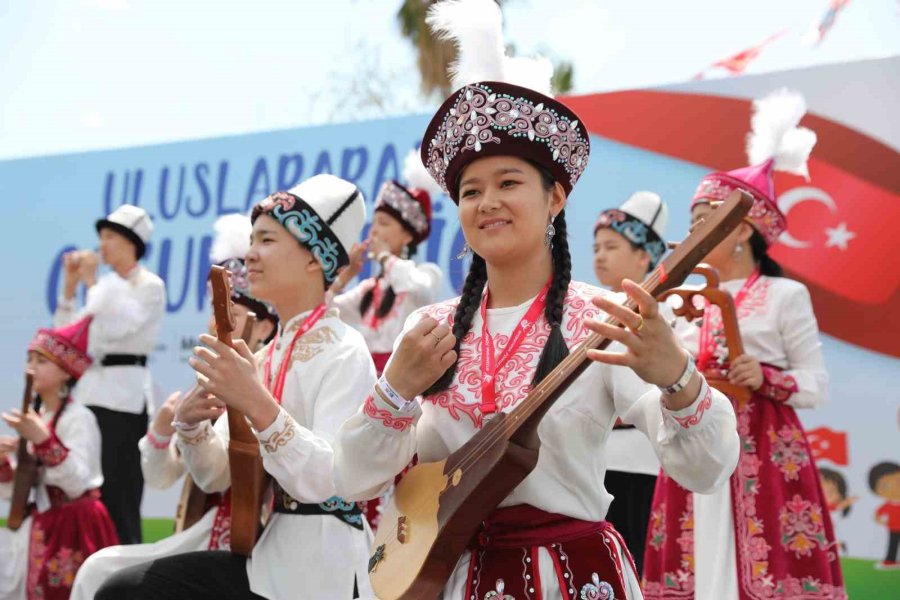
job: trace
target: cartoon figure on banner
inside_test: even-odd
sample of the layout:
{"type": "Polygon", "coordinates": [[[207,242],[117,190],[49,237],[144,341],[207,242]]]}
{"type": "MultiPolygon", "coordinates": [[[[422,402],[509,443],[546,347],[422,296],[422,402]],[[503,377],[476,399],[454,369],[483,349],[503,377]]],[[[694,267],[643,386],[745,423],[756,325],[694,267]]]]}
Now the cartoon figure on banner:
{"type": "Polygon", "coordinates": [[[900,569],[900,562],[898,562],[898,551],[900,551],[900,464],[893,462],[883,462],[875,465],[870,469],[868,478],[871,491],[886,501],[876,510],[875,517],[876,522],[888,528],[889,539],[887,552],[884,560],[876,564],[876,569],[900,569]]]}
{"type": "MultiPolygon", "coordinates": [[[[837,471],[827,468],[819,467],[820,480],[828,509],[831,514],[833,524],[838,532],[841,528],[841,521],[847,518],[853,505],[859,500],[858,496],[848,496],[848,487],[844,475],[837,471]]],[[[842,539],[843,535],[837,534],[840,552],[844,555],[848,554],[847,543],[842,539]]]]}

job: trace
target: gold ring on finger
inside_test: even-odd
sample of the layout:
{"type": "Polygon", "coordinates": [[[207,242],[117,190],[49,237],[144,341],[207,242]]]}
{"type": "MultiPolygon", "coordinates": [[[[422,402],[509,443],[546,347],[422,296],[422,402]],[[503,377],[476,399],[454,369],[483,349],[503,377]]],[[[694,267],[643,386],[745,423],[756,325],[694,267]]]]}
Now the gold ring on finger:
{"type": "Polygon", "coordinates": [[[636,334],[640,332],[644,326],[644,321],[643,317],[639,314],[638,313],[639,322],[637,326],[633,328],[632,327],[632,332],[636,334]]]}

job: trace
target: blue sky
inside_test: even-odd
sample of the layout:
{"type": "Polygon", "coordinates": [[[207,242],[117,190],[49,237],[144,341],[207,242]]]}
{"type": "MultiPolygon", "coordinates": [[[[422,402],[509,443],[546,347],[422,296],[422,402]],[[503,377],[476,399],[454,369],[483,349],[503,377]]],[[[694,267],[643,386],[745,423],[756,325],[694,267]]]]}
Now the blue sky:
{"type": "MultiPolygon", "coordinates": [[[[254,1],[200,0],[0,0],[0,154],[1,158],[127,146],[374,117],[383,114],[428,111],[436,100],[419,97],[413,50],[400,36],[394,17],[399,0],[254,1]],[[366,105],[359,97],[374,90],[383,105],[366,105]]],[[[577,93],[659,85],[687,80],[714,61],[756,43],[786,27],[789,33],[766,49],[747,72],[754,73],[900,53],[900,8],[895,0],[852,0],[823,44],[813,48],[802,43],[803,35],[825,9],[828,0],[687,0],[680,2],[660,0],[508,0],[505,10],[507,39],[523,54],[536,52],[575,63],[577,93]]]]}

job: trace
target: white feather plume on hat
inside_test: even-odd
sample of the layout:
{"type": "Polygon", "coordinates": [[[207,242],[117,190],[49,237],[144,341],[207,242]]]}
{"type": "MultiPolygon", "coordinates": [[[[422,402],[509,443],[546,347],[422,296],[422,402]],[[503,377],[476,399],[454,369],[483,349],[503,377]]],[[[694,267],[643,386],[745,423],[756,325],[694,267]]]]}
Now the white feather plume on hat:
{"type": "Polygon", "coordinates": [[[442,189],[433,178],[422,163],[421,156],[418,150],[412,150],[407,156],[404,161],[402,177],[403,177],[403,183],[409,188],[414,188],[421,189],[427,192],[433,200],[442,193],[442,189]]]}
{"type": "Polygon", "coordinates": [[[493,0],[445,0],[434,5],[429,10],[426,22],[437,37],[454,41],[458,51],[458,59],[451,67],[451,82],[454,89],[480,81],[497,81],[522,86],[546,95],[552,95],[551,81],[553,73],[552,64],[545,58],[510,57],[506,55],[502,32],[502,15],[499,5],[493,0]]]}
{"type": "Polygon", "coordinates": [[[219,263],[234,258],[243,259],[249,250],[252,231],[252,224],[250,218],[245,215],[236,213],[220,216],[213,225],[214,233],[214,238],[210,253],[210,258],[213,263],[219,263]]]}
{"type": "Polygon", "coordinates": [[[799,127],[799,123],[806,112],[806,103],[802,95],[795,91],[781,89],[753,102],[754,112],[751,121],[752,130],[747,137],[746,151],[751,165],[757,165],[773,157],[775,169],[800,175],[809,179],[807,161],[817,140],[816,132],[804,127],[799,127]]]}

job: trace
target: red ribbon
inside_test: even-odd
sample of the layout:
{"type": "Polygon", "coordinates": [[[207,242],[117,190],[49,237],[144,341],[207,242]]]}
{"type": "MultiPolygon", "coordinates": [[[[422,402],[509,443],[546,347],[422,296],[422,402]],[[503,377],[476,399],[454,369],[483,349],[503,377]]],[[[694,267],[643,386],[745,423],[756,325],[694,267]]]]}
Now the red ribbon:
{"type": "Polygon", "coordinates": [[[280,332],[270,346],[267,355],[264,368],[264,374],[266,387],[270,390],[278,404],[281,404],[282,396],[290,357],[293,353],[294,347],[299,338],[309,331],[326,312],[326,305],[323,303],[315,308],[307,317],[294,335],[285,353],[282,358],[279,368],[274,388],[271,386],[272,380],[271,371],[273,351],[281,336],[280,332]]]}
{"type": "Polygon", "coordinates": [[[499,358],[495,358],[495,351],[493,339],[488,329],[487,320],[487,304],[489,296],[489,290],[485,290],[480,309],[482,321],[482,350],[481,363],[483,380],[481,386],[482,395],[480,409],[483,417],[498,411],[496,400],[495,378],[498,372],[516,352],[524,341],[528,332],[540,317],[546,305],[546,299],[552,279],[544,287],[532,303],[530,307],[511,334],[508,343],[499,358]]]}

